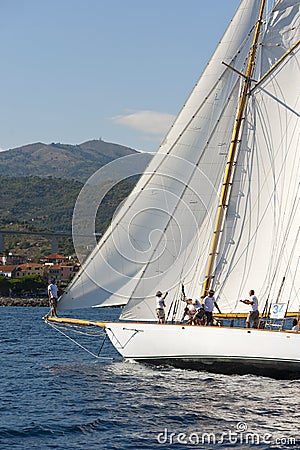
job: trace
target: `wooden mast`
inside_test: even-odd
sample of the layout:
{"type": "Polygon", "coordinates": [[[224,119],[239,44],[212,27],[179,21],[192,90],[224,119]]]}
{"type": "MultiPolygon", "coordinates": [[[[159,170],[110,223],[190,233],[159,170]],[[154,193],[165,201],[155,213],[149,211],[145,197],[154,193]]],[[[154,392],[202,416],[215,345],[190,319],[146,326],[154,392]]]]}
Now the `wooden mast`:
{"type": "Polygon", "coordinates": [[[230,188],[239,140],[239,136],[240,132],[248,96],[251,86],[253,72],[254,72],[257,47],[263,16],[266,0],[261,0],[259,15],[255,27],[252,45],[249,52],[243,88],[240,96],[238,109],[235,119],[235,125],[233,130],[231,142],[229,150],[225,174],[223,180],[223,185],[219,203],[214,232],[211,244],[209,257],[207,265],[205,279],[203,285],[201,297],[204,298],[210,289],[213,277],[213,272],[224,219],[225,214],[228,204],[230,188]]]}

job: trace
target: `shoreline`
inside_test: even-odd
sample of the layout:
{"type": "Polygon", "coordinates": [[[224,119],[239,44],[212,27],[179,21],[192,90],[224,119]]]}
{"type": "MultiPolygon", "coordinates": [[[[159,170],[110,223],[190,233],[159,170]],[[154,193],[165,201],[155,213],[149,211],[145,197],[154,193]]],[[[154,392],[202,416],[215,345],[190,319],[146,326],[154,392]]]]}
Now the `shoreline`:
{"type": "Polygon", "coordinates": [[[0,306],[21,306],[25,307],[29,306],[36,307],[49,307],[49,301],[47,297],[42,298],[28,297],[29,298],[19,297],[0,297],[0,306]]]}

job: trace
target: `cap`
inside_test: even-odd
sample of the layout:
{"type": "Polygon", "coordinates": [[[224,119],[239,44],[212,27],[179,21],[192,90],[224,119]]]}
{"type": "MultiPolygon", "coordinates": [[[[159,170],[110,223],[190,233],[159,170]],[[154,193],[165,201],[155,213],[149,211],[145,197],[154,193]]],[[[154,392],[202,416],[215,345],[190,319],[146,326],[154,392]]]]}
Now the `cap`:
{"type": "Polygon", "coordinates": [[[161,291],[157,291],[156,294],[156,296],[161,296],[162,294],[162,292],[161,291]]]}
{"type": "Polygon", "coordinates": [[[210,294],[214,294],[216,292],[213,290],[209,290],[208,294],[209,293],[210,294]]]}

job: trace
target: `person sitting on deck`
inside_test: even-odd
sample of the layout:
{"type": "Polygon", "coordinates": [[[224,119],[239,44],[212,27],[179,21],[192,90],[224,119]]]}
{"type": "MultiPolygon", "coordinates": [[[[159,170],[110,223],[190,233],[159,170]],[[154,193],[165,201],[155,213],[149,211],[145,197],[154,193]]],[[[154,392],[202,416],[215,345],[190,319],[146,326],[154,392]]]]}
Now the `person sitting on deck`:
{"type": "Polygon", "coordinates": [[[292,331],[299,331],[300,318],[297,322],[297,319],[293,319],[292,324],[292,331]]]}
{"type": "Polygon", "coordinates": [[[194,314],[196,313],[196,310],[193,304],[193,302],[191,298],[185,298],[184,301],[186,302],[186,306],[184,310],[184,315],[183,313],[182,321],[186,320],[187,325],[188,324],[192,324],[194,314]]]}
{"type": "Polygon", "coordinates": [[[200,300],[195,299],[192,303],[195,309],[195,312],[193,316],[193,321],[194,325],[199,325],[204,324],[203,321],[203,320],[205,316],[204,308],[199,301],[200,300]]]}

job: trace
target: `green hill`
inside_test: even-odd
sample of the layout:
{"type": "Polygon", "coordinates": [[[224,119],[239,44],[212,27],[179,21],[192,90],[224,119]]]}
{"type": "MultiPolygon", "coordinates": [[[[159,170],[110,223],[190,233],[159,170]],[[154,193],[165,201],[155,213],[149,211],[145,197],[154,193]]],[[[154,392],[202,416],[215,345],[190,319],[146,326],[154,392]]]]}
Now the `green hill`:
{"type": "Polygon", "coordinates": [[[87,180],[97,169],[119,157],[137,153],[135,150],[118,144],[104,142],[101,139],[88,141],[78,145],[74,145],[57,143],[46,144],[42,143],[35,143],[8,150],[0,153],[0,175],[21,177],[28,176],[51,177],[77,180],[83,182],[87,180]]]}
{"type": "MultiPolygon", "coordinates": [[[[79,181],[50,178],[30,177],[8,177],[0,176],[1,189],[0,194],[0,229],[23,231],[62,231],[71,233],[73,209],[78,195],[83,185],[79,181]]],[[[5,250],[21,254],[36,260],[43,254],[51,252],[51,242],[46,237],[11,235],[5,235],[5,250]]],[[[105,197],[99,208],[96,220],[96,233],[103,233],[109,224],[115,210],[122,200],[127,197],[133,187],[133,182],[123,181],[114,187],[105,197]]],[[[60,238],[59,247],[60,251],[70,255],[74,252],[72,240],[67,238],[60,238]]]]}
{"type": "Polygon", "coordinates": [[[72,212],[77,197],[83,185],[79,181],[57,179],[50,177],[44,179],[37,177],[10,177],[0,176],[1,189],[0,192],[0,226],[19,224],[31,225],[31,228],[47,230],[64,231],[69,231],[71,227],[72,212]]]}
{"type": "MultiPolygon", "coordinates": [[[[50,144],[36,143],[5,151],[0,153],[0,229],[23,231],[56,231],[66,232],[71,234],[73,210],[77,197],[85,182],[93,173],[104,165],[120,157],[137,153],[135,150],[121,145],[105,142],[100,139],[88,141],[78,145],[74,145],[55,143],[50,144]]],[[[125,181],[115,186],[106,196],[100,206],[96,220],[96,233],[103,233],[109,224],[115,209],[126,196],[130,193],[136,179],[125,181]]],[[[44,237],[12,235],[5,235],[5,250],[16,252],[36,260],[44,253],[49,253],[51,249],[51,242],[44,237]]],[[[73,253],[73,245],[70,238],[60,239],[59,250],[68,254],[73,253]]]]}

